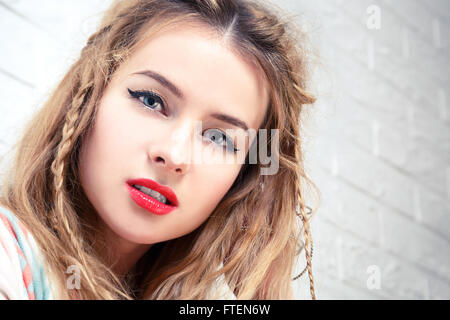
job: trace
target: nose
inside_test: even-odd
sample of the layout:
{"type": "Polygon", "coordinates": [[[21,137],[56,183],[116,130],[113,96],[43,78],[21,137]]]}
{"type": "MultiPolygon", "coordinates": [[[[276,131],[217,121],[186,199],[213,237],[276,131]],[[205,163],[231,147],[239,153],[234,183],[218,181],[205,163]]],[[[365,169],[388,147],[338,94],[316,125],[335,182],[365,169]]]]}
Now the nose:
{"type": "Polygon", "coordinates": [[[178,174],[184,174],[187,170],[187,164],[183,163],[177,164],[173,164],[167,157],[161,156],[157,156],[154,160],[155,163],[159,166],[166,169],[168,171],[174,172],[178,174]]]}
{"type": "Polygon", "coordinates": [[[159,141],[152,141],[151,145],[149,148],[149,158],[154,165],[163,170],[174,173],[178,175],[185,174],[189,170],[191,162],[190,160],[191,156],[191,135],[192,129],[189,125],[185,125],[171,130],[171,133],[159,141]]]}

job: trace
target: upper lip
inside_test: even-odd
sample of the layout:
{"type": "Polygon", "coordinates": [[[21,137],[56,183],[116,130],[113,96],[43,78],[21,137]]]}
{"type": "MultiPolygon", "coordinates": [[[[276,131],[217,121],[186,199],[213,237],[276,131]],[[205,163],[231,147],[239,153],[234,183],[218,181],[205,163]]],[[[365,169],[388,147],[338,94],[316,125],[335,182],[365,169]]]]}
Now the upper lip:
{"type": "Polygon", "coordinates": [[[128,180],[127,183],[132,186],[134,185],[138,185],[143,186],[158,192],[168,199],[173,206],[178,206],[178,200],[175,193],[170,187],[166,186],[159,185],[158,183],[152,180],[143,178],[138,178],[140,179],[136,179],[128,180]]]}

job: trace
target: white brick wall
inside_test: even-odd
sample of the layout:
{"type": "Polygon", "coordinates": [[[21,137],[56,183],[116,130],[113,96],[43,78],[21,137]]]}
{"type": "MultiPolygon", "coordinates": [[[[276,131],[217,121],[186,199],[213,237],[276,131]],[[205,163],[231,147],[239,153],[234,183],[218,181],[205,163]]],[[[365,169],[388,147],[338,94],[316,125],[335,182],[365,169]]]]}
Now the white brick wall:
{"type": "MultiPolygon", "coordinates": [[[[280,6],[298,14],[298,18],[308,26],[324,66],[317,69],[316,91],[319,99],[308,129],[308,164],[312,178],[322,191],[322,205],[312,222],[314,245],[313,265],[318,298],[367,299],[450,299],[450,253],[448,249],[450,225],[450,127],[449,116],[450,62],[448,34],[450,26],[450,6],[448,1],[415,0],[393,1],[336,0],[320,1],[279,1],[280,6]],[[366,23],[370,15],[366,11],[372,4],[379,7],[381,15],[381,29],[369,29],[366,23]],[[380,289],[370,289],[367,283],[371,275],[370,266],[377,266],[380,272],[380,289]]],[[[308,283],[306,275],[298,284],[297,297],[308,298],[308,283]]],[[[304,265],[303,256],[299,264],[304,265]]]]}
{"type": "MultiPolygon", "coordinates": [[[[314,86],[318,97],[307,131],[307,167],[322,193],[322,204],[312,223],[314,246],[313,267],[316,284],[316,294],[319,299],[450,299],[450,235],[450,62],[448,34],[450,30],[450,3],[446,0],[329,0],[325,1],[283,0],[275,3],[302,21],[320,55],[321,66],[316,69],[314,86]],[[381,29],[367,28],[368,9],[372,5],[379,6],[381,17],[381,29]],[[370,289],[375,274],[373,270],[380,272],[379,289],[370,289]]],[[[42,103],[78,53],[110,0],[79,0],[75,1],[45,0],[0,0],[0,31],[2,38],[0,66],[0,155],[3,166],[8,164],[8,151],[25,121],[42,103]]],[[[307,275],[295,283],[297,299],[309,298],[307,275]]],[[[299,258],[298,271],[304,267],[304,255],[299,258]]]]}

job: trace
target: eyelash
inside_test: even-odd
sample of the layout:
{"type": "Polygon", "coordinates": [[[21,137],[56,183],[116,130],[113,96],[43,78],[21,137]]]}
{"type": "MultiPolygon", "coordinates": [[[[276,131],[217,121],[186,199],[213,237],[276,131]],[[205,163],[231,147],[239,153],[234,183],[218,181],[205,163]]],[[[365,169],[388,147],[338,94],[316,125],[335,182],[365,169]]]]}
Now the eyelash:
{"type": "MultiPolygon", "coordinates": [[[[147,98],[152,98],[160,101],[161,108],[165,110],[166,109],[166,105],[164,101],[159,95],[154,92],[146,90],[132,91],[134,90],[128,89],[128,91],[131,97],[138,100],[144,105],[146,109],[150,109],[150,111],[154,111],[156,110],[151,108],[146,104],[144,103],[144,99],[147,98]],[[143,99],[140,98],[145,98],[143,99]]],[[[225,148],[230,151],[235,153],[241,149],[235,149],[234,145],[229,137],[221,131],[217,129],[215,129],[216,130],[224,137],[228,147],[224,145],[224,149],[225,148]]],[[[214,129],[209,129],[206,131],[214,130],[214,129]]]]}

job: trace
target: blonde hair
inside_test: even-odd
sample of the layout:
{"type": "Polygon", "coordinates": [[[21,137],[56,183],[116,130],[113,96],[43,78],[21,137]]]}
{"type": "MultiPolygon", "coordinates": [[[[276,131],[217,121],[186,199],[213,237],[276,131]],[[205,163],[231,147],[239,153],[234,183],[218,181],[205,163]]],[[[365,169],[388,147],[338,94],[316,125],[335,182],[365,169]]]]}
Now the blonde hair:
{"type": "MultiPolygon", "coordinates": [[[[304,34],[292,21],[283,21],[275,6],[264,5],[260,2],[239,0],[128,0],[114,2],[105,14],[98,30],[89,38],[78,59],[72,66],[41,109],[31,120],[18,144],[15,160],[3,185],[0,202],[14,212],[29,228],[43,252],[48,269],[54,274],[59,290],[58,299],[207,299],[209,290],[217,278],[224,275],[227,283],[238,299],[293,299],[292,276],[296,256],[305,249],[311,296],[315,299],[311,260],[311,238],[309,221],[317,209],[310,214],[305,213],[305,193],[308,186],[317,191],[317,186],[306,176],[300,131],[303,123],[304,105],[312,104],[315,98],[307,92],[308,58],[304,34]],[[204,23],[229,41],[230,47],[244,57],[250,57],[260,65],[270,85],[270,103],[261,128],[279,130],[279,169],[276,175],[260,175],[261,164],[248,165],[248,157],[233,185],[204,223],[194,231],[180,238],[156,244],[140,259],[128,277],[120,279],[114,274],[109,264],[99,254],[99,248],[108,248],[99,232],[99,219],[81,187],[78,171],[78,159],[80,147],[93,126],[97,105],[109,81],[118,67],[142,41],[158,30],[177,21],[189,20],[204,23]],[[79,290],[66,289],[66,270],[73,265],[78,267],[82,276],[79,290]],[[301,217],[302,225],[300,231],[297,217],[301,217]]],[[[270,139],[267,149],[272,149],[270,139]]]]}

